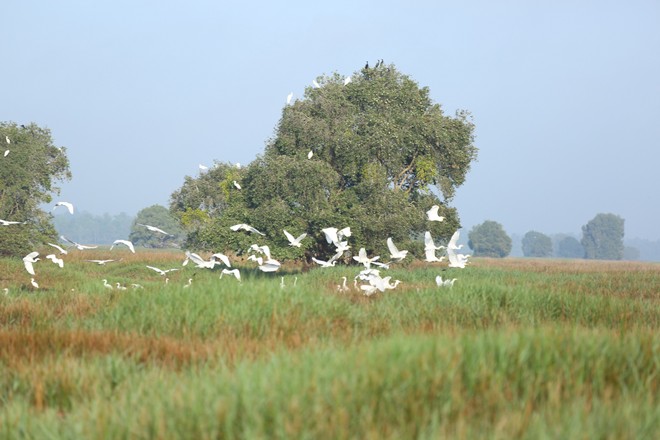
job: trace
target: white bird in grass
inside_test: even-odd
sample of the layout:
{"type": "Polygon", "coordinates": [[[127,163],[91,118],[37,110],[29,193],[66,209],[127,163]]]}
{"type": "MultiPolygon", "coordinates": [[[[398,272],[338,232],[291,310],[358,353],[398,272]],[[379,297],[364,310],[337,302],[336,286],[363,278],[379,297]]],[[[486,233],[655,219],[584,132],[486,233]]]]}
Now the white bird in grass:
{"type": "Polygon", "coordinates": [[[239,183],[235,180],[234,179],[233,184],[236,188],[240,190],[242,189],[239,183]]]}
{"type": "Polygon", "coordinates": [[[56,203],[52,210],[53,212],[57,207],[61,206],[65,206],[70,213],[71,214],[75,213],[74,212],[74,208],[73,204],[69,202],[62,201],[56,203]]]}
{"type": "Polygon", "coordinates": [[[64,236],[60,236],[61,239],[70,243],[74,246],[79,250],[91,249],[95,249],[99,246],[89,246],[80,244],[73,241],[69,239],[64,236]]]}
{"type": "Polygon", "coordinates": [[[292,234],[291,234],[285,230],[283,230],[283,231],[289,242],[290,246],[299,247],[301,247],[301,242],[307,235],[307,233],[304,233],[299,236],[300,237],[294,238],[292,234]]]}
{"type": "Polygon", "coordinates": [[[438,215],[439,205],[434,205],[426,212],[429,221],[437,221],[442,222],[444,219],[444,217],[438,215]]]}
{"type": "Polygon", "coordinates": [[[231,270],[227,269],[223,269],[220,276],[220,279],[222,279],[222,276],[225,275],[225,274],[234,276],[239,282],[241,281],[241,277],[239,269],[233,269],[231,270]]]}
{"type": "Polygon", "coordinates": [[[24,266],[27,272],[32,275],[35,275],[33,264],[40,260],[38,257],[39,253],[35,251],[30,253],[24,257],[23,256],[23,260],[24,266]]]}
{"type": "Polygon", "coordinates": [[[55,248],[59,251],[60,254],[64,254],[64,255],[68,254],[67,250],[66,250],[60,246],[56,244],[50,243],[46,243],[49,245],[55,248]]]}
{"type": "Polygon", "coordinates": [[[342,276],[341,278],[342,280],[342,284],[336,286],[338,291],[343,293],[348,291],[349,289],[347,285],[347,278],[346,276],[342,276]]]}
{"type": "Polygon", "coordinates": [[[390,253],[391,255],[391,260],[397,262],[401,261],[402,260],[407,256],[409,250],[405,250],[399,251],[397,247],[395,246],[391,237],[388,237],[387,241],[387,245],[390,253]]]}
{"type": "Polygon", "coordinates": [[[10,139],[7,135],[5,137],[7,145],[8,144],[12,143],[11,142],[10,139]]]}
{"type": "Polygon", "coordinates": [[[132,253],[136,253],[135,252],[134,246],[132,242],[128,240],[119,239],[114,241],[110,248],[111,251],[115,245],[123,244],[124,245],[128,247],[132,253]]]}
{"type": "Polygon", "coordinates": [[[116,288],[119,290],[126,290],[128,289],[124,286],[123,286],[118,282],[116,282],[116,288]]]}
{"type": "Polygon", "coordinates": [[[46,258],[49,259],[55,264],[59,265],[60,268],[63,268],[64,264],[64,260],[55,256],[54,254],[53,254],[46,255],[46,258]]]}
{"type": "Polygon", "coordinates": [[[453,287],[454,283],[457,279],[457,278],[450,279],[444,280],[442,278],[439,274],[435,279],[436,283],[438,287],[453,287]]]}
{"type": "Polygon", "coordinates": [[[183,288],[189,288],[192,284],[193,279],[191,278],[189,278],[187,284],[184,285],[183,288]]]}
{"type": "Polygon", "coordinates": [[[255,228],[249,225],[245,224],[238,224],[230,227],[231,230],[234,231],[244,230],[250,232],[256,233],[264,236],[267,234],[262,233],[255,228]]]}
{"type": "Polygon", "coordinates": [[[31,278],[31,284],[35,289],[39,289],[39,286],[37,282],[36,282],[34,278],[31,278]]]}
{"type": "Polygon", "coordinates": [[[113,290],[115,288],[112,285],[107,282],[107,279],[103,279],[103,286],[107,289],[113,290]]]}
{"type": "Polygon", "coordinates": [[[121,260],[108,259],[104,260],[98,259],[91,259],[89,260],[84,260],[84,261],[98,264],[99,265],[104,265],[108,263],[116,261],[120,261],[121,260]]]}
{"type": "Polygon", "coordinates": [[[13,225],[18,224],[24,224],[27,222],[9,221],[1,219],[0,220],[0,225],[5,226],[13,225]]]}
{"type": "Polygon", "coordinates": [[[278,270],[281,266],[281,263],[276,260],[270,259],[258,266],[259,269],[264,272],[274,272],[278,270]]]}
{"type": "Polygon", "coordinates": [[[156,267],[151,266],[147,265],[146,267],[158,273],[159,275],[163,276],[170,272],[180,270],[175,268],[171,269],[163,270],[156,267]]]}
{"type": "Polygon", "coordinates": [[[170,234],[157,227],[149,225],[143,224],[137,224],[138,226],[142,226],[147,228],[149,231],[154,232],[160,233],[166,235],[170,236],[173,234],[170,234]]]}

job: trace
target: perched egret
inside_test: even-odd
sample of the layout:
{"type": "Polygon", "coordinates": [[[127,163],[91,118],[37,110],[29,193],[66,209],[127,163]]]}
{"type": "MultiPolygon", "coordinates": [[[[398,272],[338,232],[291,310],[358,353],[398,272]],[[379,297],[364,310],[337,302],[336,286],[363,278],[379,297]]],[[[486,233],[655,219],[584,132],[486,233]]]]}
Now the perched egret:
{"type": "Polygon", "coordinates": [[[183,288],[189,288],[192,284],[193,279],[191,278],[189,278],[187,284],[184,285],[183,288]]]}
{"type": "Polygon", "coordinates": [[[123,286],[118,282],[116,282],[116,288],[119,290],[126,290],[128,289],[124,286],[123,286]]]}
{"type": "Polygon", "coordinates": [[[391,255],[391,260],[397,262],[401,261],[402,260],[407,256],[409,250],[405,250],[399,251],[397,247],[395,246],[391,237],[388,237],[387,241],[387,245],[390,253],[391,255]]]}
{"type": "Polygon", "coordinates": [[[314,153],[312,152],[314,151],[310,150],[307,155],[307,158],[310,159],[312,158],[314,153]]]}
{"type": "Polygon", "coordinates": [[[314,79],[313,81],[312,79],[312,84],[314,88],[319,88],[321,87],[319,83],[314,79]]]}
{"type": "Polygon", "coordinates": [[[74,213],[74,208],[73,204],[69,202],[62,201],[56,203],[52,210],[53,211],[58,207],[62,206],[66,207],[68,211],[72,214],[74,213]]]}
{"type": "Polygon", "coordinates": [[[350,289],[347,286],[347,278],[346,276],[342,276],[341,279],[342,279],[342,283],[341,285],[337,285],[337,290],[340,292],[346,292],[350,289]]]}
{"type": "Polygon", "coordinates": [[[64,263],[63,259],[57,257],[53,254],[48,254],[50,255],[46,255],[46,258],[51,260],[54,264],[56,264],[61,268],[63,268],[64,264],[64,263]]]}
{"type": "Polygon", "coordinates": [[[240,184],[235,180],[234,179],[233,184],[238,190],[241,190],[242,188],[240,184]]]}
{"type": "Polygon", "coordinates": [[[39,286],[37,282],[36,282],[34,278],[31,278],[31,284],[35,289],[39,289],[39,286]]]}
{"type": "Polygon", "coordinates": [[[267,235],[259,231],[255,228],[249,225],[245,224],[238,224],[233,226],[229,228],[233,231],[243,230],[259,234],[263,236],[267,235]]]}
{"type": "Polygon", "coordinates": [[[348,85],[352,80],[350,76],[349,76],[344,79],[344,85],[348,85]]]}
{"type": "Polygon", "coordinates": [[[137,224],[138,226],[142,226],[147,228],[149,231],[154,232],[160,233],[166,235],[170,236],[173,234],[170,234],[157,227],[149,225],[143,224],[137,224]]]}
{"type": "Polygon", "coordinates": [[[6,143],[9,144],[11,143],[10,138],[6,135],[5,134],[6,143]]]}
{"type": "Polygon", "coordinates": [[[293,92],[290,92],[287,96],[286,102],[288,106],[289,103],[290,105],[293,98],[293,92]]]}
{"type": "Polygon", "coordinates": [[[293,237],[290,233],[285,230],[283,230],[283,231],[289,242],[290,246],[299,247],[301,247],[301,241],[307,236],[307,232],[302,234],[296,238],[293,237]]]}
{"type": "Polygon", "coordinates": [[[134,246],[132,242],[128,240],[119,239],[114,241],[110,248],[111,251],[115,245],[123,244],[124,245],[128,247],[132,253],[136,253],[135,252],[134,246]]]}
{"type": "Polygon", "coordinates": [[[439,205],[434,205],[426,212],[429,221],[437,221],[442,222],[444,219],[444,217],[438,215],[439,205]]]}
{"type": "Polygon", "coordinates": [[[38,257],[39,253],[35,251],[30,253],[24,257],[23,256],[23,260],[24,266],[27,272],[32,275],[35,275],[33,264],[40,260],[38,257]]]}

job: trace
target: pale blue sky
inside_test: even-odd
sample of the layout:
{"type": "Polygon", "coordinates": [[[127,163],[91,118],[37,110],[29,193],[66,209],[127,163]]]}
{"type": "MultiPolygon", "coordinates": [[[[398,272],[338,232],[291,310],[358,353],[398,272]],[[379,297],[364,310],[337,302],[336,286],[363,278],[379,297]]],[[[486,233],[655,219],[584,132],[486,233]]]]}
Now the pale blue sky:
{"type": "Polygon", "coordinates": [[[626,236],[660,239],[660,2],[654,0],[610,1],[434,1],[230,2],[195,0],[183,2],[126,0],[96,1],[3,0],[0,9],[0,121],[33,122],[51,129],[56,143],[67,147],[74,179],[64,185],[60,199],[73,202],[78,209],[96,213],[132,213],[156,203],[167,205],[170,193],[182,185],[184,175],[196,175],[198,164],[211,165],[214,159],[247,164],[262,152],[277,123],[288,92],[300,98],[304,88],[319,74],[351,73],[382,58],[430,89],[432,98],[450,114],[461,108],[473,113],[479,157],[454,200],[466,230],[487,219],[500,222],[508,232],[580,233],[580,227],[600,212],[611,212],[626,218],[626,236]]]}

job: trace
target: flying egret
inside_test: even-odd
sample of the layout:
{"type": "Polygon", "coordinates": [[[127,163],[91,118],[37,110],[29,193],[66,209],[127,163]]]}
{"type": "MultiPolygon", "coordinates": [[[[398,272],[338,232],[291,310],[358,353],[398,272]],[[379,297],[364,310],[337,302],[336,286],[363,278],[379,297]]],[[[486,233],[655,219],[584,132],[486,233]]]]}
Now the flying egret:
{"type": "Polygon", "coordinates": [[[241,281],[241,277],[239,269],[233,269],[231,270],[227,269],[223,269],[220,276],[220,279],[222,279],[222,276],[225,274],[234,276],[239,282],[241,281]]]}
{"type": "Polygon", "coordinates": [[[60,254],[64,254],[64,255],[68,254],[67,250],[66,250],[60,246],[56,244],[50,243],[46,243],[49,245],[55,248],[59,251],[60,254]]]}
{"type": "Polygon", "coordinates": [[[313,257],[312,256],[312,260],[316,263],[319,264],[322,268],[326,268],[335,266],[336,262],[336,260],[331,260],[333,259],[326,261],[320,260],[313,257]]]}
{"type": "Polygon", "coordinates": [[[24,224],[27,222],[9,221],[1,219],[0,220],[0,225],[6,226],[18,224],[24,224]]]}
{"type": "Polygon", "coordinates": [[[229,228],[233,231],[237,231],[241,229],[246,231],[256,233],[264,236],[267,234],[262,233],[255,228],[249,225],[245,224],[239,224],[232,226],[229,228]]]}
{"type": "Polygon", "coordinates": [[[457,268],[464,268],[468,262],[469,254],[466,255],[462,254],[457,254],[454,249],[447,249],[447,257],[449,261],[448,267],[457,268]]]}
{"type": "Polygon", "coordinates": [[[353,256],[353,259],[358,262],[362,264],[363,264],[368,270],[372,262],[379,260],[380,256],[376,256],[371,258],[368,258],[365,248],[360,248],[358,255],[359,256],[353,256]]]}
{"type": "Polygon", "coordinates": [[[173,234],[170,234],[157,227],[145,224],[139,224],[139,223],[136,225],[146,227],[149,231],[154,232],[160,233],[166,235],[170,236],[173,234]]]}
{"type": "Polygon", "coordinates": [[[218,262],[213,258],[208,261],[205,260],[197,254],[186,251],[186,260],[190,260],[194,262],[197,268],[202,268],[213,269],[218,262]]]}
{"type": "Polygon", "coordinates": [[[163,276],[170,272],[180,270],[175,268],[171,269],[163,270],[156,267],[151,266],[147,265],[146,267],[156,272],[160,275],[163,276]]]}
{"type": "Polygon", "coordinates": [[[231,267],[231,264],[228,257],[224,254],[220,253],[216,253],[212,255],[211,254],[211,259],[220,259],[224,265],[228,266],[226,267],[231,267]]]}
{"type": "Polygon", "coordinates": [[[429,221],[437,221],[441,222],[445,219],[444,218],[443,216],[439,216],[438,213],[439,205],[434,205],[426,212],[429,221]]]}
{"type": "Polygon", "coordinates": [[[39,289],[39,286],[37,282],[36,282],[34,278],[31,278],[31,284],[35,289],[39,289]]]}
{"type": "Polygon", "coordinates": [[[325,236],[326,240],[328,244],[333,243],[337,243],[341,242],[342,238],[352,236],[350,226],[340,230],[334,227],[328,227],[328,228],[321,229],[325,236]]]}
{"type": "Polygon", "coordinates": [[[462,244],[457,246],[457,242],[460,236],[460,230],[457,230],[452,236],[447,246],[448,249],[452,249],[457,250],[461,249],[463,246],[462,244]]]}
{"type": "Polygon", "coordinates": [[[7,156],[10,152],[10,150],[8,149],[6,149],[3,156],[6,157],[7,157],[7,156]]]}
{"type": "Polygon", "coordinates": [[[124,245],[128,247],[132,253],[136,253],[135,252],[134,246],[132,242],[128,240],[119,239],[114,241],[110,248],[111,251],[115,245],[123,244],[124,245]]]}
{"type": "Polygon", "coordinates": [[[402,260],[407,256],[409,250],[405,250],[399,251],[397,247],[395,246],[391,237],[388,237],[387,241],[387,245],[390,253],[391,255],[391,260],[394,261],[398,262],[402,260]]]}
{"type": "Polygon", "coordinates": [[[286,102],[288,104],[286,105],[290,104],[293,98],[293,92],[290,92],[287,96],[286,102]]]}
{"type": "Polygon", "coordinates": [[[38,257],[39,253],[35,251],[34,251],[23,257],[23,260],[24,266],[27,272],[32,275],[35,275],[33,264],[40,260],[38,257]]]}
{"type": "Polygon", "coordinates": [[[240,190],[242,189],[240,184],[235,180],[233,180],[233,184],[236,188],[240,190]]]}
{"type": "Polygon", "coordinates": [[[60,268],[63,268],[64,264],[64,263],[63,259],[57,257],[53,254],[50,254],[45,256],[47,257],[45,258],[49,259],[55,264],[59,265],[60,268]]]}
{"type": "Polygon", "coordinates": [[[290,246],[299,247],[301,247],[301,242],[307,235],[307,233],[302,233],[299,237],[295,238],[290,233],[285,230],[283,230],[283,231],[289,242],[290,246]]]}
{"type": "Polygon", "coordinates": [[[307,158],[310,159],[312,158],[314,153],[312,152],[314,151],[310,150],[307,155],[307,158]]]}
{"type": "Polygon", "coordinates": [[[259,265],[262,265],[263,263],[263,259],[262,257],[258,257],[255,255],[251,255],[247,257],[247,260],[254,261],[259,265]]]}
{"type": "Polygon", "coordinates": [[[85,260],[83,261],[95,263],[99,265],[104,265],[107,263],[113,262],[119,260],[109,259],[104,260],[98,259],[93,259],[89,260],[85,260]]]}
{"type": "Polygon", "coordinates": [[[78,250],[93,249],[97,248],[99,246],[89,246],[80,244],[73,241],[69,239],[62,235],[63,236],[60,236],[61,239],[70,243],[78,249],[78,250]]]}
{"type": "Polygon", "coordinates": [[[62,201],[56,203],[52,210],[53,211],[58,207],[62,206],[66,207],[70,214],[73,214],[74,212],[74,208],[73,204],[69,202],[62,201]]]}
{"type": "Polygon", "coordinates": [[[281,264],[278,260],[269,259],[259,266],[258,267],[261,271],[266,272],[274,272],[278,270],[281,266],[281,264]]]}

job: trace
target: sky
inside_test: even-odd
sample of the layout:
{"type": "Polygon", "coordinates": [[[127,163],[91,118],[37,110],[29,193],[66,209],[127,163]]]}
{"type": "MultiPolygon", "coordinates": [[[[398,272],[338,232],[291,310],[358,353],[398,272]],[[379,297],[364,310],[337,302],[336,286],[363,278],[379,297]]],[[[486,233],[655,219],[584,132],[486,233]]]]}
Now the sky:
{"type": "Polygon", "coordinates": [[[382,59],[430,90],[431,97],[450,116],[462,108],[472,113],[478,157],[450,205],[457,207],[465,231],[487,219],[501,223],[507,232],[580,233],[582,226],[599,213],[613,213],[625,218],[626,237],[660,240],[660,4],[657,0],[601,1],[470,1],[331,1],[244,2],[140,0],[3,0],[0,9],[0,121],[34,122],[51,130],[56,146],[66,146],[73,177],[55,198],[94,214],[132,214],[155,203],[167,206],[171,193],[182,186],[185,175],[197,176],[199,164],[212,165],[214,161],[248,164],[258,156],[273,135],[289,92],[299,99],[315,77],[336,72],[346,76],[382,59]]]}

